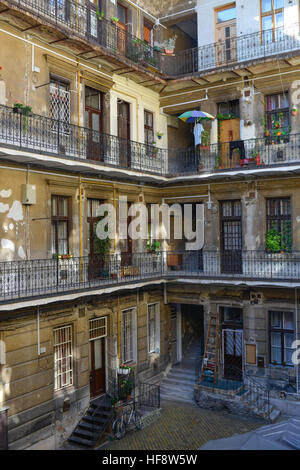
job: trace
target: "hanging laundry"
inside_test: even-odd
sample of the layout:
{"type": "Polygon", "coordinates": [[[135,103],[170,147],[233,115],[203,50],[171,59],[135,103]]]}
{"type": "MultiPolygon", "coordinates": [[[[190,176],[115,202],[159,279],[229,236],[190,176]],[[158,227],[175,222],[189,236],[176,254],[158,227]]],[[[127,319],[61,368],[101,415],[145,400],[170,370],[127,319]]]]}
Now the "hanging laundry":
{"type": "Polygon", "coordinates": [[[196,123],[194,127],[194,134],[195,146],[200,145],[201,143],[201,136],[204,129],[201,123],[196,123]]]}

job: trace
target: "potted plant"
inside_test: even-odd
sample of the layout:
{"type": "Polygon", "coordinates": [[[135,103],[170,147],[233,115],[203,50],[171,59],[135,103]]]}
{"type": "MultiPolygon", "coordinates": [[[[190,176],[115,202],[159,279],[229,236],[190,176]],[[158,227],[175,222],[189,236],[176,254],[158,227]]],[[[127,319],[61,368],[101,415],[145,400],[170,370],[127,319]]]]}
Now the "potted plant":
{"type": "Polygon", "coordinates": [[[205,130],[202,132],[201,139],[201,143],[200,150],[208,150],[210,147],[210,132],[209,130],[205,130]]]}
{"type": "Polygon", "coordinates": [[[162,43],[160,43],[156,41],[154,43],[153,50],[157,52],[161,52],[164,48],[164,44],[162,43]]]}
{"type": "Polygon", "coordinates": [[[297,108],[295,107],[294,106],[291,110],[292,117],[293,116],[297,116],[298,112],[297,108]]]}
{"type": "Polygon", "coordinates": [[[97,270],[99,269],[101,276],[105,277],[109,277],[109,273],[107,269],[104,269],[105,265],[105,258],[111,247],[111,241],[108,237],[105,239],[99,239],[96,235],[96,231],[94,231],[94,243],[95,257],[97,261],[98,265],[97,270]]]}
{"type": "Polygon", "coordinates": [[[174,54],[175,46],[176,37],[177,37],[176,35],[172,38],[167,39],[164,43],[164,48],[165,54],[169,55],[173,55],[174,54]]]}
{"type": "Polygon", "coordinates": [[[100,12],[99,8],[97,8],[96,13],[98,20],[101,21],[104,17],[104,12],[102,9],[100,12]]]}
{"type": "Polygon", "coordinates": [[[159,140],[160,139],[161,139],[164,134],[160,132],[157,132],[156,134],[159,140]]]}
{"type": "Polygon", "coordinates": [[[247,119],[247,120],[244,121],[244,125],[245,127],[250,126],[252,125],[252,121],[247,119]]]}
{"type": "Polygon", "coordinates": [[[152,156],[155,158],[156,157],[158,152],[158,148],[156,148],[156,142],[153,142],[152,151],[152,156]]]}
{"type": "Polygon", "coordinates": [[[156,241],[152,241],[152,244],[150,240],[148,240],[147,243],[147,252],[150,253],[154,253],[160,250],[160,246],[161,246],[160,242],[156,241]]]}
{"type": "Polygon", "coordinates": [[[119,18],[117,17],[113,17],[115,16],[111,17],[111,22],[116,25],[118,24],[119,20],[119,18]]]}

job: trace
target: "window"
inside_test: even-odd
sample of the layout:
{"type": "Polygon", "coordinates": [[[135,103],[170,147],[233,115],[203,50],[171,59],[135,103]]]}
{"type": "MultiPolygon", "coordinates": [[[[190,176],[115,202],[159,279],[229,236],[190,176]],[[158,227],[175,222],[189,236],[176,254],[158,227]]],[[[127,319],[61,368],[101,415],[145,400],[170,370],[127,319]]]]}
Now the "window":
{"type": "Polygon", "coordinates": [[[281,35],[282,35],[282,31],[276,31],[276,28],[281,28],[283,25],[283,8],[284,4],[283,0],[261,0],[261,22],[262,38],[264,43],[269,43],[278,40],[281,35]]]}
{"type": "Polygon", "coordinates": [[[294,351],[292,344],[294,340],[294,327],[293,312],[270,311],[269,314],[270,336],[270,362],[285,365],[292,365],[292,355],[294,351]]]}
{"type": "Polygon", "coordinates": [[[243,320],[243,310],[239,308],[227,307],[222,307],[221,306],[220,311],[223,316],[223,323],[234,325],[236,325],[235,324],[242,328],[243,320]]]}
{"type": "Polygon", "coordinates": [[[271,95],[265,97],[265,131],[267,131],[269,135],[267,135],[268,139],[273,142],[279,143],[288,141],[288,137],[290,130],[290,117],[289,102],[288,93],[279,94],[271,95]]]}
{"type": "Polygon", "coordinates": [[[49,98],[50,102],[49,106],[50,110],[50,117],[56,121],[60,121],[60,123],[56,122],[52,123],[52,130],[67,133],[69,133],[70,113],[70,93],[68,84],[55,79],[51,79],[50,84],[50,94],[49,98]]]}
{"type": "Polygon", "coordinates": [[[123,363],[131,362],[136,361],[136,312],[135,308],[130,308],[132,309],[127,309],[122,312],[122,326],[121,330],[122,340],[122,359],[123,363]]]}
{"type": "Polygon", "coordinates": [[[53,254],[69,254],[69,244],[68,240],[69,228],[69,197],[59,196],[52,196],[51,201],[51,248],[53,254]]]}
{"type": "Polygon", "coordinates": [[[148,305],[148,353],[156,352],[158,353],[160,349],[160,307],[159,303],[157,303],[148,305]]]}
{"type": "Polygon", "coordinates": [[[99,318],[93,319],[89,321],[89,336],[90,340],[93,340],[102,338],[107,336],[107,317],[103,317],[99,318]]]}
{"type": "Polygon", "coordinates": [[[54,389],[57,390],[62,389],[62,388],[73,384],[72,356],[72,326],[65,326],[58,328],[54,329],[54,389]]]}
{"type": "Polygon", "coordinates": [[[240,111],[239,100],[233,100],[231,101],[218,103],[218,114],[222,114],[227,115],[229,114],[236,118],[240,117],[240,111]]]}
{"type": "Polygon", "coordinates": [[[145,144],[151,145],[152,147],[154,140],[153,121],[153,113],[145,110],[144,113],[144,138],[145,144]]]}
{"type": "Polygon", "coordinates": [[[273,229],[277,231],[281,238],[280,245],[282,250],[290,250],[292,246],[292,238],[291,215],[291,209],[290,198],[271,198],[266,200],[266,217],[267,215],[266,226],[267,232],[273,229]]]}
{"type": "Polygon", "coordinates": [[[236,6],[234,5],[231,6],[219,9],[217,12],[217,23],[220,23],[236,19],[236,6]]]}
{"type": "Polygon", "coordinates": [[[119,21],[125,25],[127,24],[127,8],[122,5],[118,3],[117,6],[117,16],[119,19],[119,21]]]}

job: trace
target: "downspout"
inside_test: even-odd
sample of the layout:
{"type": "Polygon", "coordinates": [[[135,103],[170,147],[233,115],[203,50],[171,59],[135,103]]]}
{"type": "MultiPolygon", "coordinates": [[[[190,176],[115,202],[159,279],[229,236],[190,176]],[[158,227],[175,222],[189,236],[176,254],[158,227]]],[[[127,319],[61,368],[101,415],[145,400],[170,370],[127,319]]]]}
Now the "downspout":
{"type": "Polygon", "coordinates": [[[39,357],[41,353],[40,350],[40,318],[39,305],[37,308],[37,341],[38,351],[38,355],[39,357]]]}
{"type": "Polygon", "coordinates": [[[121,346],[120,342],[121,338],[120,323],[120,307],[119,296],[118,294],[117,301],[117,326],[118,344],[118,365],[120,362],[120,356],[121,346]]]}
{"type": "Polygon", "coordinates": [[[81,174],[79,177],[79,220],[80,244],[80,249],[79,253],[80,259],[80,283],[82,280],[82,260],[83,252],[82,233],[82,185],[81,174]]]}
{"type": "MultiPolygon", "coordinates": [[[[296,323],[295,327],[296,337],[296,341],[298,341],[298,309],[297,290],[297,286],[295,289],[295,314],[296,318],[295,319],[296,323]]],[[[299,361],[296,361],[296,391],[297,397],[299,394],[299,361]]]]}

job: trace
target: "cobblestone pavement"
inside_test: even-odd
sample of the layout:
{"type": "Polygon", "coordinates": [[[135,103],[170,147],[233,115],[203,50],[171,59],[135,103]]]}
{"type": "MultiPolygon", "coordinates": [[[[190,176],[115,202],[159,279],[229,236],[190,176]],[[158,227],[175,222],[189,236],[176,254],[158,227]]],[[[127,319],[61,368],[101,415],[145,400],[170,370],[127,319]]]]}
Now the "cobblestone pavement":
{"type": "Polygon", "coordinates": [[[248,432],[266,424],[262,419],[245,417],[231,414],[224,411],[213,411],[199,408],[197,405],[179,402],[166,401],[162,403],[162,412],[160,417],[155,421],[140,431],[130,431],[121,441],[111,441],[98,450],[196,450],[208,441],[214,439],[229,437],[235,434],[240,434],[248,432]]]}

